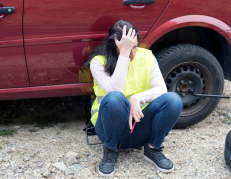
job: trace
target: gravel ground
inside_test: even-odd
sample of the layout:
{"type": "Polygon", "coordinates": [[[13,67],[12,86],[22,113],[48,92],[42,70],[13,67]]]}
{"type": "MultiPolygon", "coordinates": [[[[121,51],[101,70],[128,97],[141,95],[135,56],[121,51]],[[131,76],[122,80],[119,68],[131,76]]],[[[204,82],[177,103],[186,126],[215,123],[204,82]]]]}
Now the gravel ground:
{"type": "MultiPolygon", "coordinates": [[[[86,126],[84,117],[85,113],[86,96],[80,97],[70,97],[39,99],[4,101],[0,101],[0,134],[4,134],[8,131],[12,130],[16,131],[13,136],[8,135],[4,136],[0,136],[0,178],[41,178],[45,177],[54,178],[104,178],[98,175],[97,169],[102,157],[102,145],[91,146],[87,145],[85,133],[82,129],[86,126]]],[[[175,166],[174,172],[167,174],[162,173],[157,170],[153,164],[146,162],[143,158],[143,149],[130,149],[122,150],[118,158],[115,168],[114,178],[142,178],[157,179],[164,178],[168,179],[195,178],[214,178],[227,179],[231,178],[231,171],[225,163],[224,156],[224,147],[226,135],[231,129],[231,99],[222,99],[218,106],[211,115],[201,122],[185,129],[174,129],[170,133],[163,144],[164,148],[164,154],[172,160],[175,166]]],[[[226,81],[224,94],[231,95],[231,82],[226,81]]],[[[98,141],[97,136],[91,136],[89,141],[93,142],[98,141]]]]}

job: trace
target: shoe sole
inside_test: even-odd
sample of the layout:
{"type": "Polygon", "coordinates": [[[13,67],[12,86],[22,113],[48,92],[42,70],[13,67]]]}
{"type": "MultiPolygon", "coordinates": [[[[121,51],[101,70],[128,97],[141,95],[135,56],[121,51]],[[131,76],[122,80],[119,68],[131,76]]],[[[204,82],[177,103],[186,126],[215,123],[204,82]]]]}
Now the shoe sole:
{"type": "Polygon", "coordinates": [[[153,163],[156,167],[156,168],[162,172],[167,173],[169,173],[173,171],[174,169],[174,165],[172,169],[166,170],[168,169],[159,168],[153,161],[143,154],[143,158],[149,162],[153,163]]]}
{"type": "Polygon", "coordinates": [[[101,176],[108,177],[113,176],[114,172],[114,171],[109,174],[105,174],[101,172],[100,171],[98,167],[98,172],[101,176]]]}

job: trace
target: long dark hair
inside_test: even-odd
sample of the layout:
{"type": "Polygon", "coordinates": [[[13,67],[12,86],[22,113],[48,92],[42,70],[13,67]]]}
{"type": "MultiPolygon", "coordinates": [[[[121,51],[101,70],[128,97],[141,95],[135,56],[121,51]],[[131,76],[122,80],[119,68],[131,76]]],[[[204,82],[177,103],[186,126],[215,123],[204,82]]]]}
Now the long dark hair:
{"type": "Polygon", "coordinates": [[[118,40],[120,41],[122,37],[122,30],[125,24],[126,26],[126,34],[127,34],[130,28],[134,29],[136,32],[138,43],[139,41],[139,33],[136,27],[134,26],[130,23],[124,20],[119,20],[109,28],[108,35],[104,41],[100,45],[96,47],[92,53],[88,56],[86,61],[81,68],[82,69],[86,68],[89,64],[89,63],[94,57],[98,55],[102,55],[106,57],[107,60],[105,66],[105,71],[109,73],[110,77],[113,74],[117,63],[118,58],[117,49],[114,38],[115,33],[116,35],[118,40]]]}

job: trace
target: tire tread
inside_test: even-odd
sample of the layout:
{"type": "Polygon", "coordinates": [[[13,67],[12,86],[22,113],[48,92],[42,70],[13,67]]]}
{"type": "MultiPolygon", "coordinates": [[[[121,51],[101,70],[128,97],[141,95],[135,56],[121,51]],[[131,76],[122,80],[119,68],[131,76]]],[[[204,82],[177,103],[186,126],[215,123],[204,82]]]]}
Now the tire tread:
{"type": "Polygon", "coordinates": [[[205,49],[199,46],[190,44],[176,44],[178,45],[170,46],[162,50],[155,55],[157,59],[158,62],[160,62],[169,56],[175,53],[181,53],[179,52],[184,51],[188,49],[197,49],[203,53],[205,53],[209,56],[211,56],[211,53],[209,52],[205,49]]]}
{"type": "Polygon", "coordinates": [[[231,131],[227,134],[225,143],[224,156],[226,164],[231,168],[231,131]]]}
{"type": "MultiPolygon", "coordinates": [[[[162,64],[163,65],[166,67],[166,63],[167,64],[169,59],[173,58],[173,56],[179,55],[184,53],[189,52],[199,53],[201,57],[202,56],[203,56],[208,59],[209,59],[210,63],[211,63],[218,69],[219,73],[219,77],[224,83],[224,78],[223,71],[220,65],[220,64],[216,58],[212,53],[200,46],[191,44],[175,44],[177,45],[170,46],[163,49],[156,53],[155,56],[159,65],[160,69],[165,80],[165,73],[163,73],[163,70],[166,71],[166,68],[165,68],[161,69],[162,64]]],[[[219,102],[219,99],[211,104],[213,104],[213,107],[208,110],[212,110],[210,112],[206,112],[206,115],[203,115],[203,118],[197,116],[195,119],[197,120],[192,120],[184,123],[180,122],[182,123],[177,122],[174,128],[185,128],[185,127],[193,125],[201,121],[208,116],[211,112],[216,106],[219,102]]],[[[216,94],[222,94],[223,90],[222,83],[220,89],[216,94]]],[[[231,146],[230,144],[230,148],[231,150],[231,146]]]]}

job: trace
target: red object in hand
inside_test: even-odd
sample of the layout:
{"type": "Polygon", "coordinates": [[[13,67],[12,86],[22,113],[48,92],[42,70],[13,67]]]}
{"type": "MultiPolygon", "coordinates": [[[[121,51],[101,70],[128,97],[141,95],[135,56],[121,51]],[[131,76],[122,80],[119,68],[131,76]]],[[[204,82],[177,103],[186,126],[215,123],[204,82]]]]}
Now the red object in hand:
{"type": "Polygon", "coordinates": [[[129,126],[128,131],[130,133],[132,133],[133,132],[136,122],[137,121],[133,120],[132,125],[132,131],[129,126]]]}

